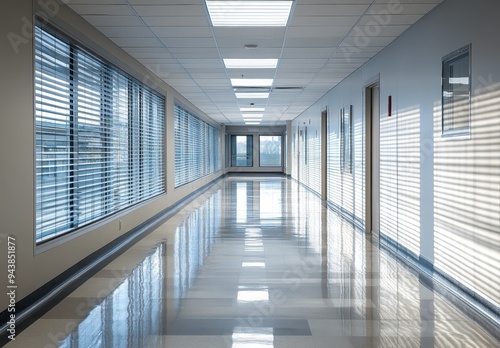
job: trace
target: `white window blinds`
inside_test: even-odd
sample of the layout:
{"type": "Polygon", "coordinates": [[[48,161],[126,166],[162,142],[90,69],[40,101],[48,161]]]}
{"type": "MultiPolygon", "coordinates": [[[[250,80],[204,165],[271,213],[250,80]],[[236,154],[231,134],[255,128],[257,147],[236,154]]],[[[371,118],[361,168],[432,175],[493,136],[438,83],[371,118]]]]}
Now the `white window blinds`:
{"type": "Polygon", "coordinates": [[[164,131],[165,106],[164,97],[159,95],[115,67],[49,30],[36,26],[35,31],[35,87],[36,121],[36,239],[39,243],[81,227],[113,213],[161,193],[165,192],[164,131]]]}
{"type": "Polygon", "coordinates": [[[221,169],[220,148],[220,131],[216,128],[203,121],[186,110],[175,104],[174,120],[175,162],[175,188],[198,179],[221,169]]]}

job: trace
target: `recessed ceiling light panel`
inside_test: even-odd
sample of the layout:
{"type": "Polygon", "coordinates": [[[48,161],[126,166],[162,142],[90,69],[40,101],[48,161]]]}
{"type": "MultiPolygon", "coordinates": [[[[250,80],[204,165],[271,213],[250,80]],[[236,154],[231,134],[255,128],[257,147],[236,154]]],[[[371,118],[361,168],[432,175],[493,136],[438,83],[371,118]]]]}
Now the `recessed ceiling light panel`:
{"type": "Polygon", "coordinates": [[[242,117],[245,118],[262,118],[263,116],[263,114],[242,114],[242,117]]]}
{"type": "Polygon", "coordinates": [[[265,108],[240,108],[240,111],[243,112],[261,112],[265,111],[265,108]]]}
{"type": "Polygon", "coordinates": [[[226,68],[230,69],[234,68],[245,69],[262,68],[260,69],[277,68],[278,59],[224,59],[224,63],[226,68]]]}
{"type": "Polygon", "coordinates": [[[241,79],[231,79],[231,83],[233,87],[268,87],[272,86],[273,82],[273,79],[247,79],[243,78],[241,79]]]}
{"type": "Polygon", "coordinates": [[[215,1],[207,0],[206,2],[211,21],[213,26],[237,26],[241,27],[250,26],[286,26],[291,11],[292,1],[215,1]]]}
{"type": "Polygon", "coordinates": [[[269,98],[269,93],[235,93],[235,94],[237,98],[246,99],[264,99],[269,98]]]}

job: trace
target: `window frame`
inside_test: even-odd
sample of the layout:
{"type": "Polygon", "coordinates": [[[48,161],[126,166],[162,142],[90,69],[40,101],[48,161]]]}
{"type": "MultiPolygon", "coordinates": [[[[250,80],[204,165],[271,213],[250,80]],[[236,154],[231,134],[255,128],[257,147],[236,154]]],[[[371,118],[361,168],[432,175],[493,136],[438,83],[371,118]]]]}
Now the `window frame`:
{"type": "MultiPolygon", "coordinates": [[[[442,138],[454,139],[452,138],[467,139],[471,137],[471,123],[472,91],[471,86],[472,64],[472,45],[468,44],[448,54],[442,58],[441,95],[441,134],[442,138]],[[451,64],[463,59],[467,64],[466,72],[461,71],[462,75],[467,75],[458,77],[468,79],[467,95],[463,99],[467,98],[466,104],[467,112],[467,126],[463,127],[452,127],[456,116],[454,110],[460,101],[451,100],[453,101],[447,103],[447,100],[453,98],[446,96],[453,93],[448,79],[457,78],[448,73],[453,66],[451,64]],[[450,128],[445,127],[448,124],[453,124],[450,128]],[[452,110],[448,113],[447,113],[450,109],[452,110]]],[[[464,93],[460,96],[464,97],[464,93]]]]}
{"type": "Polygon", "coordinates": [[[250,168],[254,166],[253,155],[254,157],[253,134],[231,134],[230,138],[231,140],[231,167],[236,168],[250,168]],[[246,137],[246,165],[238,165],[237,141],[237,137],[246,137]]]}
{"type": "Polygon", "coordinates": [[[283,166],[283,135],[281,134],[265,135],[267,134],[260,134],[259,137],[259,167],[264,168],[282,168],[283,166]],[[280,161],[279,165],[262,165],[262,137],[279,137],[280,139],[280,156],[280,161]]]}

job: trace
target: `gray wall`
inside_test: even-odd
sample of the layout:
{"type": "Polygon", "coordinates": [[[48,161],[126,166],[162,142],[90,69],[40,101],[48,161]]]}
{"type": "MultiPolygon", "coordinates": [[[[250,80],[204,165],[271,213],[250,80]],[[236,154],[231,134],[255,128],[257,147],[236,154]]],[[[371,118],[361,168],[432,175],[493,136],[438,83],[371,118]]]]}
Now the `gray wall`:
{"type": "MultiPolygon", "coordinates": [[[[31,0],[5,0],[1,4],[0,21],[2,38],[0,50],[0,75],[2,79],[0,94],[0,157],[2,161],[2,169],[0,173],[0,260],[7,260],[7,235],[16,239],[16,264],[17,300],[21,299],[87,256],[136,226],[222,174],[222,170],[174,190],[174,151],[173,128],[174,98],[180,101],[209,122],[218,126],[184,98],[124,52],[64,5],[49,1],[52,12],[42,9],[50,21],[82,43],[140,80],[149,84],[166,97],[166,167],[167,193],[134,208],[94,224],[80,233],[75,233],[48,243],[42,249],[35,246],[34,219],[34,87],[32,27],[34,12],[31,0]],[[122,220],[122,227],[120,231],[118,220],[122,220]],[[11,39],[17,44],[12,46],[11,39]]],[[[7,279],[7,266],[0,268],[0,284],[5,290],[7,279]]],[[[7,309],[8,296],[0,296],[0,311],[7,309]]]]}
{"type": "Polygon", "coordinates": [[[500,49],[498,43],[500,2],[492,0],[447,0],[409,29],[404,34],[328,93],[292,123],[292,176],[318,192],[321,185],[320,176],[312,172],[320,169],[320,155],[319,140],[321,111],[327,108],[329,112],[328,200],[362,221],[365,217],[365,132],[364,87],[376,76],[380,75],[381,104],[380,127],[380,232],[433,264],[439,269],[496,306],[500,306],[500,284],[498,277],[500,262],[500,49]],[[472,135],[470,139],[449,141],[441,137],[441,65],[442,57],[472,42],[472,135]],[[341,174],[339,164],[340,145],[338,136],[339,108],[352,104],[355,161],[352,175],[341,174]],[[307,126],[309,162],[303,164],[304,140],[300,140],[299,133],[307,126]],[[393,117],[387,116],[387,99],[390,94],[393,99],[393,117]]]}

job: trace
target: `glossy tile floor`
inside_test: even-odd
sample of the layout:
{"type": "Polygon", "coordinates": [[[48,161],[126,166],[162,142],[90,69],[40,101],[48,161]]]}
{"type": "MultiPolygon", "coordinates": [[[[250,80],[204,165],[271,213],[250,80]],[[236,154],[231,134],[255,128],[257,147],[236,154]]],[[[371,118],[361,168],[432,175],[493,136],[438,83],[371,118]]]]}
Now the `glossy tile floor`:
{"type": "Polygon", "coordinates": [[[7,347],[196,347],[256,348],[261,347],[343,347],[499,347],[500,343],[491,337],[476,324],[420,283],[418,277],[369,242],[362,234],[321,204],[317,197],[290,180],[270,177],[231,177],[221,181],[187,206],[183,210],[103,269],[23,332],[7,347]]]}

